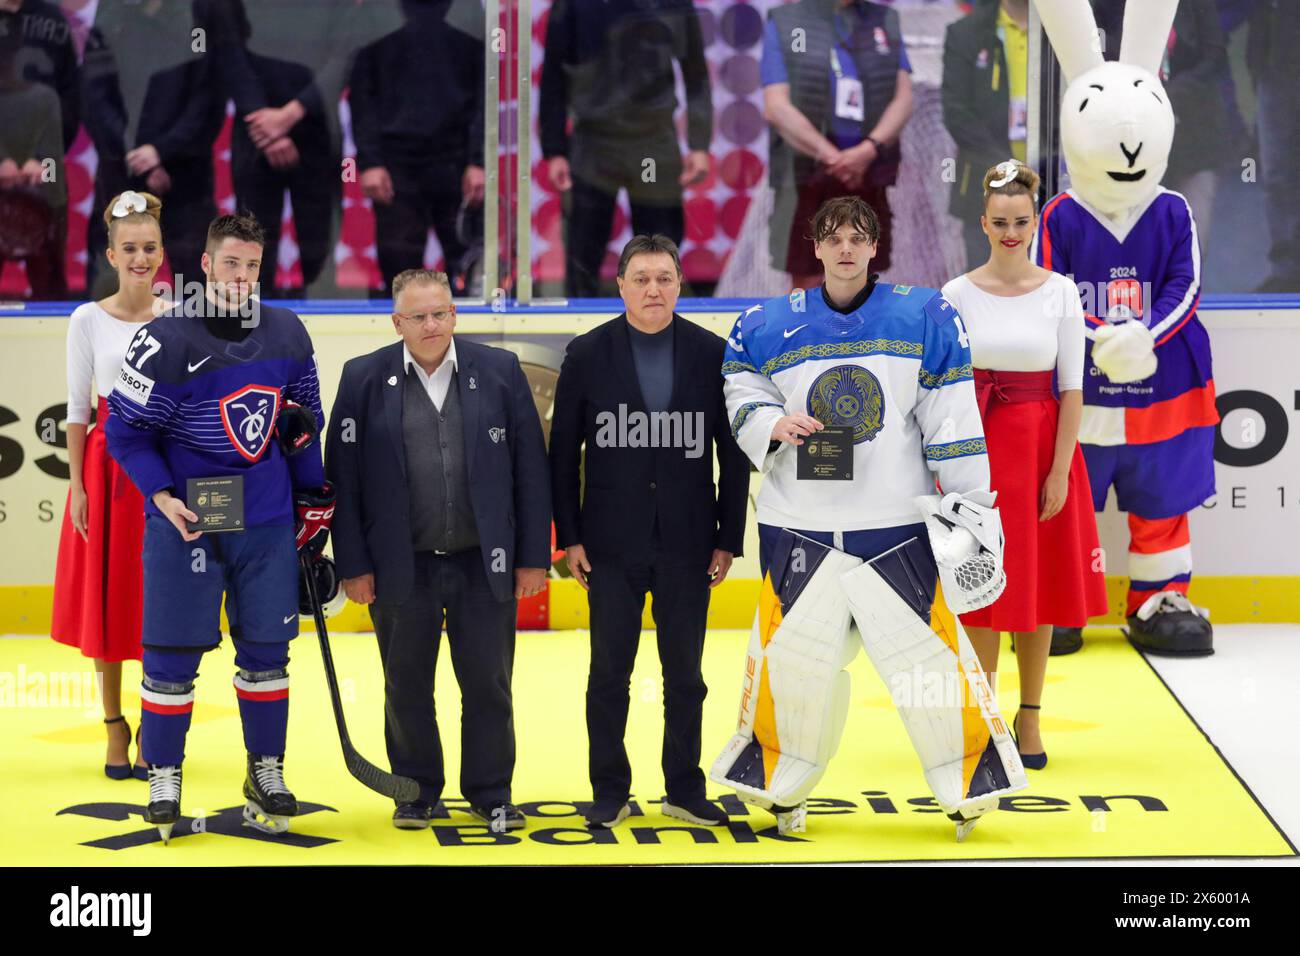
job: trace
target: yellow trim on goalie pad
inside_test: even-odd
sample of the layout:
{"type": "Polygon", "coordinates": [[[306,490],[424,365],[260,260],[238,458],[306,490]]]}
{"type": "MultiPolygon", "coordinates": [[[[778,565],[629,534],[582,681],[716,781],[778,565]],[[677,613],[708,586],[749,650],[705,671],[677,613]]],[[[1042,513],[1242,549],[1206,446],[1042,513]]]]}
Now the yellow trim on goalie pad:
{"type": "MultiPolygon", "coordinates": [[[[963,733],[964,741],[963,780],[968,788],[982,752],[990,736],[987,725],[981,718],[977,709],[973,710],[968,706],[963,708],[963,733]]],[[[955,655],[959,655],[956,620],[943,598],[942,587],[937,584],[935,598],[931,611],[930,627],[955,655]]],[[[965,695],[968,691],[968,687],[964,681],[959,683],[965,695]]]]}
{"type": "MultiPolygon", "coordinates": [[[[774,702],[766,658],[764,657],[759,668],[758,696],[755,706],[754,731],[756,737],[763,746],[763,755],[765,787],[770,788],[780,754],[780,741],[776,721],[774,702]]],[[[770,575],[764,575],[758,609],[760,646],[765,649],[782,621],[782,609],[771,582],[770,575]]],[[[742,695],[751,687],[755,663],[752,655],[747,653],[745,689],[742,695]]]]}
{"type": "MultiPolygon", "coordinates": [[[[838,754],[814,795],[806,833],[777,840],[770,814],[729,799],[730,828],[695,827],[662,816],[653,800],[661,798],[662,691],[654,634],[644,633],[632,681],[627,742],[634,775],[635,812],[624,824],[601,835],[586,832],[572,802],[590,800],[583,706],[590,638],[582,631],[520,633],[514,677],[518,753],[513,795],[529,825],[500,843],[456,803],[431,831],[399,831],[390,826],[391,803],[357,784],[344,769],[314,638],[292,643],[290,717],[286,777],[301,802],[328,807],[295,817],[291,830],[303,843],[177,829],[169,847],[153,840],[139,816],[148,784],[103,777],[104,733],[89,660],[47,638],[0,639],[0,772],[6,782],[0,809],[0,858],[8,865],[124,866],[630,864],[1294,855],[1294,851],[1144,661],[1116,631],[1090,631],[1084,652],[1050,661],[1042,728],[1052,762],[1014,800],[1014,807],[986,816],[962,845],[954,842],[953,825],[932,806],[912,749],[886,690],[863,655],[848,667],[854,683],[848,725],[838,754]],[[82,845],[96,840],[118,846],[142,831],[149,843],[118,850],[82,845]]],[[[188,745],[182,808],[187,818],[241,807],[244,758],[237,706],[229,681],[235,667],[229,641],[203,660],[188,745]]],[[[382,728],[383,684],[373,635],[335,635],[333,648],[353,739],[364,756],[386,767],[382,728]]],[[[712,631],[705,644],[704,674],[711,691],[704,705],[704,765],[736,728],[737,683],[750,631],[712,631]]],[[[459,696],[445,643],[438,669],[438,710],[446,754],[449,799],[458,797],[459,696]]],[[[1004,640],[1000,696],[1004,712],[1013,712],[1018,698],[1014,660],[1004,640]]],[[[124,665],[125,711],[134,726],[139,720],[139,664],[124,665]]],[[[729,791],[709,785],[714,799],[729,791]]]]}
{"type": "MultiPolygon", "coordinates": [[[[765,579],[748,647],[737,730],[708,769],[710,778],[737,791],[741,798],[767,807],[776,804],[791,806],[801,803],[817,785],[836,750],[846,718],[850,689],[845,667],[857,653],[858,645],[840,575],[862,564],[860,559],[809,541],[816,557],[809,557],[806,573],[801,569],[784,579],[785,592],[778,594],[769,574],[765,579]],[[755,658],[759,658],[762,681],[757,699],[751,695],[755,658]],[[762,760],[761,785],[757,773],[757,760],[762,760]]],[[[805,559],[797,543],[792,565],[805,559]]]]}
{"type": "MultiPolygon", "coordinates": [[[[871,561],[839,577],[865,648],[880,677],[886,682],[939,807],[950,813],[959,812],[967,819],[978,817],[997,807],[999,798],[1024,790],[1028,782],[1010,737],[1001,732],[995,740],[988,727],[997,719],[997,707],[971,646],[958,629],[941,635],[933,629],[933,612],[929,621],[918,618],[914,605],[905,601],[871,561]],[[991,768],[977,778],[976,769],[987,756],[991,768]]],[[[897,549],[898,560],[907,565],[907,545],[897,549]]]]}

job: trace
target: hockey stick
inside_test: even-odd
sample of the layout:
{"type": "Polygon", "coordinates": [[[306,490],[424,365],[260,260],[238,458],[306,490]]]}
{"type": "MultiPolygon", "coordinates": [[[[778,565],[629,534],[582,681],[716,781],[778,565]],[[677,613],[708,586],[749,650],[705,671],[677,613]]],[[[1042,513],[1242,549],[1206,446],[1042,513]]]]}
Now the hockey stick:
{"type": "Polygon", "coordinates": [[[316,588],[315,576],[310,567],[311,558],[300,554],[300,570],[304,575],[320,645],[323,665],[347,769],[357,780],[370,789],[400,802],[413,802],[419,799],[419,786],[413,779],[384,771],[361,756],[351,742],[346,725],[322,607],[316,588]]]}

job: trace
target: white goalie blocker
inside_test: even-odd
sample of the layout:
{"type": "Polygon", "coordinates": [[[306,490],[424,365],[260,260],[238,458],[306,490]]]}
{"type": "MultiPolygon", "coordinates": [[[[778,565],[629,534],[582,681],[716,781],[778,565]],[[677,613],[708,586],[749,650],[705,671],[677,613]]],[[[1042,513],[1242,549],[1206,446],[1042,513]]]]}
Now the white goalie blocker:
{"type": "Polygon", "coordinates": [[[857,652],[859,636],[899,711],[939,806],[957,822],[960,840],[981,815],[997,807],[1000,797],[1028,786],[1016,749],[966,636],[956,626],[952,635],[931,630],[927,611],[932,580],[927,587],[923,547],[914,539],[869,563],[786,531],[780,537],[763,588],[750,642],[737,731],[711,768],[710,779],[736,790],[742,800],[773,810],[784,829],[803,829],[798,810],[824,774],[842,736],[849,702],[849,677],[844,669],[857,652]],[[948,689],[945,700],[899,690],[936,686],[948,689]]]}

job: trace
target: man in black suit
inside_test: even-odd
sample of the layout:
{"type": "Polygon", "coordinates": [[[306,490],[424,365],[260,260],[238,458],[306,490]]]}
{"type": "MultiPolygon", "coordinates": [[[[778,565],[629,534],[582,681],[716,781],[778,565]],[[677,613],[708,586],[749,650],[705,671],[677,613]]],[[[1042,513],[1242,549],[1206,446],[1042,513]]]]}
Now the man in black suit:
{"type": "Polygon", "coordinates": [[[742,547],[750,466],[730,433],[720,373],[725,341],[673,313],[682,280],[677,247],[667,236],[635,236],[622,251],[617,279],[627,312],[570,342],[556,386],[550,449],[557,541],[574,576],[588,592],[592,649],[586,706],[593,798],[588,825],[611,827],[627,817],[632,774],[623,741],[629,704],[629,684],[638,646],[646,592],[650,592],[664,679],[665,727],[662,758],[666,792],[664,814],[698,824],[721,825],[728,818],[705,798],[705,777],[699,766],[702,705],[707,692],[700,668],[711,588],[720,584],[742,547]],[[715,445],[719,462],[718,485],[715,493],[713,465],[715,445]]]}
{"type": "Polygon", "coordinates": [[[419,801],[398,805],[393,822],[400,828],[426,828],[445,782],[433,697],[434,675],[444,614],[453,664],[462,693],[461,789],[474,814],[497,831],[524,827],[524,816],[509,802],[515,751],[511,686],[517,601],[543,589],[550,561],[549,475],[541,426],[529,386],[517,358],[508,351],[453,338],[456,316],[446,275],[425,270],[407,270],[393,279],[394,327],[403,340],[346,363],[332,412],[326,451],[326,471],[338,494],[333,533],[335,562],[348,598],[370,607],[385,672],[385,724],[387,748],[393,771],[413,778],[421,785],[419,801]]]}

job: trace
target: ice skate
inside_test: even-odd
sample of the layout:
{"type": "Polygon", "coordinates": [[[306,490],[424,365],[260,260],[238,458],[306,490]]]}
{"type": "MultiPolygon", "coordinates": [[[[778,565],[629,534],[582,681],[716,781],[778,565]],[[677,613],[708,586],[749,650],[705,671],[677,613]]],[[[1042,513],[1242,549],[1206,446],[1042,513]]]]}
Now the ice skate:
{"type": "Polygon", "coordinates": [[[243,824],[265,833],[277,835],[288,832],[289,818],[299,813],[297,801],[283,781],[283,756],[249,754],[244,792],[247,801],[243,813],[243,824]]]}
{"type": "Polygon", "coordinates": [[[148,769],[149,789],[149,801],[143,815],[144,822],[156,825],[164,844],[168,843],[174,825],[179,818],[181,786],[181,768],[177,766],[159,766],[151,764],[148,769]]]}
{"type": "Polygon", "coordinates": [[[774,804],[771,809],[776,818],[779,834],[801,833],[806,831],[806,801],[792,807],[786,807],[774,804]]]}
{"type": "Polygon", "coordinates": [[[962,843],[966,837],[973,829],[980,819],[979,817],[968,819],[960,819],[956,821],[956,839],[958,843],[962,843]]]}

